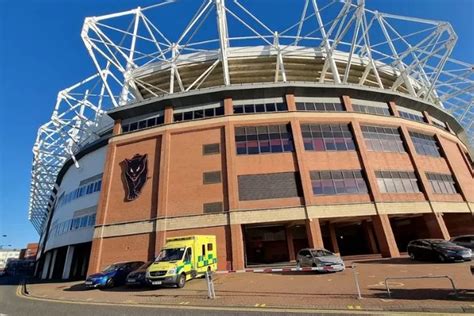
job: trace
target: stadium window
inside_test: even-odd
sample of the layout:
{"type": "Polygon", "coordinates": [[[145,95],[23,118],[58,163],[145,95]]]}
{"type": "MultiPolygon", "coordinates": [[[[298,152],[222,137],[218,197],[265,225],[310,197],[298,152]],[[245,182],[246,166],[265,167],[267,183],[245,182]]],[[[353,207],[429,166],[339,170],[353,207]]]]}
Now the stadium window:
{"type": "Polygon", "coordinates": [[[424,134],[416,132],[411,131],[409,132],[417,153],[421,155],[425,155],[435,157],[441,157],[440,149],[436,140],[434,136],[424,134]]]}
{"type": "Polygon", "coordinates": [[[288,123],[288,125],[277,125],[259,126],[237,127],[235,129],[235,138],[238,156],[247,154],[250,155],[254,154],[271,153],[290,152],[294,150],[291,130],[288,123]]]}
{"type": "Polygon", "coordinates": [[[302,111],[314,111],[325,112],[346,111],[340,102],[296,102],[296,106],[297,110],[302,111]]]}
{"type": "Polygon", "coordinates": [[[87,226],[88,220],[88,216],[85,216],[81,218],[80,221],[80,227],[83,228],[87,226]]]}
{"type": "Polygon", "coordinates": [[[386,127],[376,126],[369,126],[361,126],[362,133],[367,147],[368,151],[385,152],[395,152],[404,153],[405,151],[402,139],[397,128],[386,127]]]}
{"type": "Polygon", "coordinates": [[[234,105],[234,113],[237,114],[252,114],[256,113],[275,112],[283,112],[288,111],[287,104],[282,102],[265,102],[263,103],[257,103],[237,105],[234,105]]]}
{"type": "Polygon", "coordinates": [[[422,113],[418,111],[410,109],[400,106],[398,106],[398,112],[400,117],[410,120],[423,123],[426,123],[425,119],[422,113]]]}
{"type": "Polygon", "coordinates": [[[331,171],[327,170],[325,171],[311,171],[310,176],[314,195],[329,195],[352,194],[363,194],[368,192],[366,182],[362,174],[361,170],[343,170],[331,171]]]}
{"type": "Polygon", "coordinates": [[[212,107],[206,106],[201,107],[203,108],[194,108],[190,110],[178,110],[179,112],[173,115],[174,122],[186,121],[190,120],[194,120],[219,116],[224,116],[224,109],[223,105],[215,106],[213,105],[212,107]]]}
{"type": "Polygon", "coordinates": [[[355,146],[353,141],[353,137],[348,125],[346,124],[319,125],[313,124],[303,124],[301,127],[305,150],[312,151],[346,151],[355,150],[355,146]]]}
{"type": "Polygon", "coordinates": [[[374,106],[376,105],[360,104],[355,103],[357,104],[352,103],[353,111],[356,112],[371,114],[387,116],[391,115],[387,104],[381,103],[379,104],[381,105],[374,106]]]}
{"type": "Polygon", "coordinates": [[[396,171],[376,171],[376,176],[379,189],[381,193],[418,193],[420,192],[417,179],[414,172],[396,171]]]}
{"type": "Polygon", "coordinates": [[[450,174],[428,173],[426,173],[427,178],[429,181],[431,186],[434,193],[441,194],[457,194],[458,192],[457,188],[456,183],[453,178],[450,174]]]}

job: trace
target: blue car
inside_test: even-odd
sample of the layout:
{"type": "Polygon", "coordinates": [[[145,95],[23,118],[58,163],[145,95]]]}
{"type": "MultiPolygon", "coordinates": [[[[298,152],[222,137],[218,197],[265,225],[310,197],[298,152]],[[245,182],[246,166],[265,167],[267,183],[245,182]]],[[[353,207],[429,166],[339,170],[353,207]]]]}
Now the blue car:
{"type": "Polygon", "coordinates": [[[101,272],[88,276],[85,282],[85,286],[91,288],[110,288],[121,285],[125,284],[127,275],[131,272],[137,269],[145,263],[141,261],[135,261],[129,262],[115,263],[109,266],[101,272]]]}

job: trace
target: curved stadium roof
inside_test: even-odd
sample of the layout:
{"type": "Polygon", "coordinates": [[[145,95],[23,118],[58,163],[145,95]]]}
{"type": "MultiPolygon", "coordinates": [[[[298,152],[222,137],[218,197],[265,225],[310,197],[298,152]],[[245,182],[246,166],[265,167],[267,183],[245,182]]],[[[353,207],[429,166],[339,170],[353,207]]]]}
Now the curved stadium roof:
{"type": "Polygon", "coordinates": [[[272,2],[271,15],[260,1],[236,0],[173,1],[169,0],[151,6],[103,16],[85,18],[81,37],[97,70],[96,74],[60,92],[50,121],[41,126],[33,149],[34,154],[30,195],[29,218],[39,233],[43,231],[50,211],[54,206],[57,190],[56,179],[60,169],[69,158],[77,164],[74,155],[84,146],[100,137],[102,131],[110,127],[111,121],[105,114],[106,110],[152,98],[210,87],[261,83],[270,84],[309,82],[320,84],[367,87],[393,92],[437,106],[452,114],[464,126],[470,143],[474,144],[474,70],[473,65],[450,58],[458,37],[449,23],[382,13],[366,8],[364,1],[323,1],[309,0],[272,2]]]}

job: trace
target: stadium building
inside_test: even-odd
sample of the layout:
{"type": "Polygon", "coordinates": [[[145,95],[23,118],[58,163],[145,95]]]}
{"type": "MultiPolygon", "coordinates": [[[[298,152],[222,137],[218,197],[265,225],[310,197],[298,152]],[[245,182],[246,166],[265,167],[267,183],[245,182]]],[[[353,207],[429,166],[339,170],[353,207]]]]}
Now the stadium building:
{"type": "Polygon", "coordinates": [[[199,8],[167,1],[150,7],[85,19],[81,36],[98,73],[60,92],[50,121],[41,126],[35,143],[29,217],[41,236],[36,273],[43,278],[82,278],[116,261],[153,259],[167,237],[197,234],[217,235],[219,270],[238,270],[250,266],[294,262],[296,252],[303,247],[324,247],[343,256],[373,254],[394,258],[405,252],[408,241],[417,238],[442,238],[474,232],[474,189],[472,153],[468,147],[473,140],[473,66],[451,58],[457,37],[449,23],[385,14],[366,8],[363,1],[328,2],[309,0],[275,2],[286,15],[270,18],[258,2],[244,1],[205,0],[199,8]],[[178,16],[174,25],[160,22],[165,16],[178,16]]]}

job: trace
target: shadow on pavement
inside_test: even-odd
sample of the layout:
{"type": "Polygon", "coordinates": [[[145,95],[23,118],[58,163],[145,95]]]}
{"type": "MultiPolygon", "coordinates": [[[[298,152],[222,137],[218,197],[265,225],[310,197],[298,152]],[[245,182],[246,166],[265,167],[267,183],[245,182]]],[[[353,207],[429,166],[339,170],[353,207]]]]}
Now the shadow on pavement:
{"type": "MultiPolygon", "coordinates": [[[[466,289],[457,289],[458,297],[455,296],[452,289],[405,289],[395,288],[390,290],[392,299],[417,300],[425,300],[429,299],[444,300],[469,301],[474,301],[474,290],[466,289]]],[[[377,292],[370,294],[374,297],[384,299],[389,299],[386,289],[370,289],[377,292]]]]}

